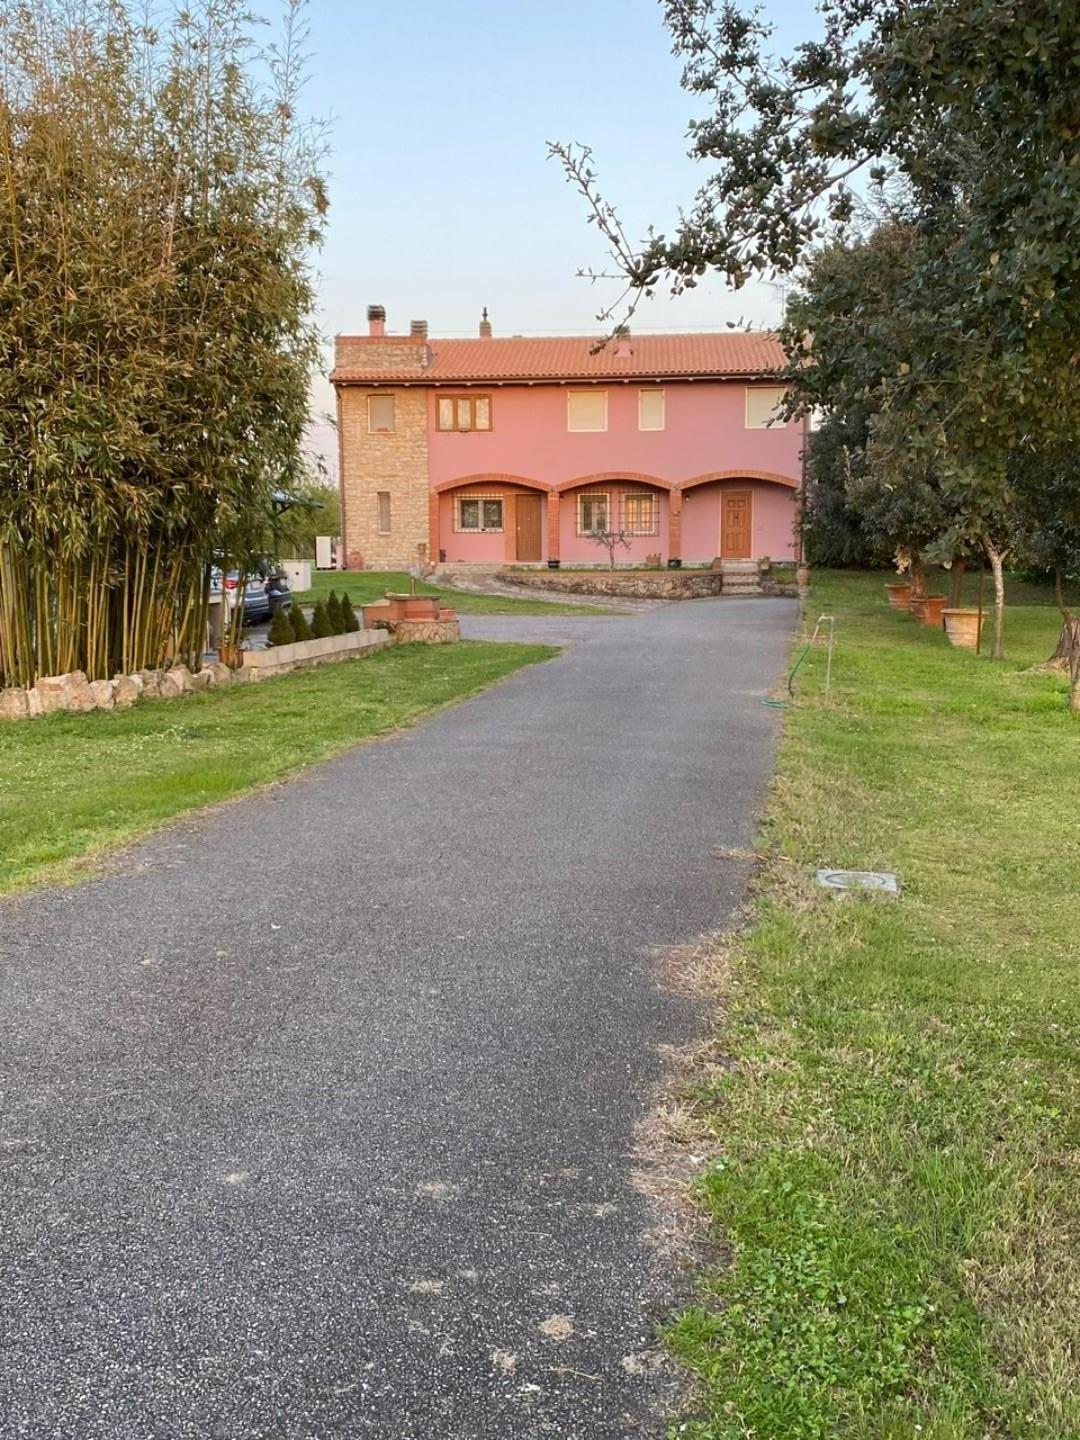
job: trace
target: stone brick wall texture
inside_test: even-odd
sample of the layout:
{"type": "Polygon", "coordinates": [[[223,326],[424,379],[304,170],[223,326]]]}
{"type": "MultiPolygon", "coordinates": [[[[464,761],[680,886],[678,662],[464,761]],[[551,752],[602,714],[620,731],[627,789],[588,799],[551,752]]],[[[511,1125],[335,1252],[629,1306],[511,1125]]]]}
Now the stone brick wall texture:
{"type": "Polygon", "coordinates": [[[426,390],[418,388],[396,390],[395,395],[395,430],[390,433],[368,433],[367,395],[387,392],[352,386],[341,390],[342,486],[344,509],[344,543],[348,568],[406,569],[417,563],[419,545],[428,543],[428,455],[426,390]],[[390,531],[383,535],[378,528],[378,494],[381,490],[390,494],[390,531]]]}
{"type": "MultiPolygon", "coordinates": [[[[427,389],[348,386],[339,389],[342,469],[341,480],[344,515],[344,544],[347,568],[406,569],[418,563],[418,546],[428,546],[428,486],[427,389]],[[388,433],[370,433],[368,426],[368,395],[393,393],[395,401],[395,431],[388,433]],[[378,530],[378,495],[381,490],[390,494],[390,531],[384,534],[378,530]]],[[[391,338],[374,343],[339,337],[336,348],[336,366],[352,369],[423,371],[428,355],[427,345],[414,340],[391,338]]]]}

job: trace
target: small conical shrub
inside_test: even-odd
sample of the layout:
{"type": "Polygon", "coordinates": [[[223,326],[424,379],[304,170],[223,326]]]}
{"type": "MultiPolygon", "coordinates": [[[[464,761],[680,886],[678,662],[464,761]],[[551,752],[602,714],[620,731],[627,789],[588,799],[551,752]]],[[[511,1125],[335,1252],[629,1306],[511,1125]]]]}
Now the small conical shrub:
{"type": "Polygon", "coordinates": [[[360,623],[347,592],[343,592],[339,603],[343,617],[345,633],[353,633],[359,631],[360,623]]]}
{"type": "Polygon", "coordinates": [[[332,590],[329,595],[326,604],[326,610],[331,628],[331,633],[337,635],[345,632],[345,625],[344,618],[336,592],[332,590]]]}
{"type": "Polygon", "coordinates": [[[319,600],[314,608],[311,624],[311,632],[314,639],[327,638],[333,634],[325,604],[319,600]]]}
{"type": "Polygon", "coordinates": [[[292,643],[294,637],[293,630],[288,611],[282,608],[274,610],[268,633],[268,645],[273,646],[280,646],[292,643]]]}
{"type": "Polygon", "coordinates": [[[298,604],[294,604],[290,612],[290,620],[293,638],[296,642],[310,640],[313,636],[312,630],[304,614],[302,607],[298,604]]]}

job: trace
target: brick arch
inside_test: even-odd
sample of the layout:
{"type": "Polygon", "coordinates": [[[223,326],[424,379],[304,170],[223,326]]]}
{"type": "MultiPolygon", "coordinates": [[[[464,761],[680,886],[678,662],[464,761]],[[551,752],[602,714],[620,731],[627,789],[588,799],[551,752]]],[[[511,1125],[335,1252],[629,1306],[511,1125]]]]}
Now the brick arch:
{"type": "Polygon", "coordinates": [[[729,480],[757,480],[781,485],[788,488],[797,489],[799,485],[799,480],[774,472],[768,472],[749,469],[735,469],[705,473],[682,481],[679,487],[684,491],[704,484],[729,480]]]}
{"type": "Polygon", "coordinates": [[[435,493],[442,493],[469,486],[497,484],[512,484],[543,492],[551,491],[554,487],[547,482],[510,473],[479,473],[442,481],[431,487],[435,493]]]}
{"type": "Polygon", "coordinates": [[[551,488],[558,492],[562,492],[591,485],[606,483],[627,481],[645,484],[667,491],[675,487],[672,482],[653,475],[625,470],[604,471],[559,482],[551,488]]]}

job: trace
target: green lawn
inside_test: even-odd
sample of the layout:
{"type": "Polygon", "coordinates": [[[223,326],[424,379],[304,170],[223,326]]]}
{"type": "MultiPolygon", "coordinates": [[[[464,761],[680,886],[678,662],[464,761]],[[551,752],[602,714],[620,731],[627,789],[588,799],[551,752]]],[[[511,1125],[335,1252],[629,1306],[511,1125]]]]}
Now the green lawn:
{"type": "Polygon", "coordinates": [[[556,653],[547,646],[464,642],[453,646],[412,646],[252,684],[205,692],[176,701],[144,702],[125,712],[54,716],[0,726],[0,892],[70,876],[87,859],[127,841],[196,806],[227,799],[256,785],[277,780],[348,746],[406,725],[519,669],[556,653]]]}
{"type": "MultiPolygon", "coordinates": [[[[607,615],[621,613],[608,607],[545,601],[541,599],[508,596],[477,594],[418,581],[415,590],[422,594],[440,593],[447,605],[464,614],[546,614],[607,615]]],[[[347,592],[354,606],[381,600],[388,590],[408,594],[411,577],[405,572],[352,571],[313,571],[311,591],[295,592],[295,598],[305,603],[327,598],[331,590],[347,592]]]]}
{"type": "Polygon", "coordinates": [[[709,1150],[698,1193],[717,1230],[716,1267],[700,1276],[700,1301],[672,1324],[669,1344],[700,1378],[698,1418],[672,1428],[681,1440],[799,1440],[803,1437],[858,1437],[862,1440],[1063,1440],[1080,1435],[1080,1095],[1077,786],[1080,719],[1067,711],[1065,679],[1023,672],[1052,651],[1059,625],[1046,593],[1018,592],[1039,603],[1009,611],[1006,665],[949,648],[945,638],[884,607],[881,576],[823,574],[816,576],[806,618],[828,611],[838,617],[833,709],[821,706],[822,653],[801,674],[800,707],[788,711],[751,923],[727,958],[717,949],[716,972],[731,977],[711,1063],[699,1062],[683,1097],[696,1113],[696,1145],[709,1150]],[[902,897],[833,896],[810,883],[816,865],[898,871],[902,897]]]}

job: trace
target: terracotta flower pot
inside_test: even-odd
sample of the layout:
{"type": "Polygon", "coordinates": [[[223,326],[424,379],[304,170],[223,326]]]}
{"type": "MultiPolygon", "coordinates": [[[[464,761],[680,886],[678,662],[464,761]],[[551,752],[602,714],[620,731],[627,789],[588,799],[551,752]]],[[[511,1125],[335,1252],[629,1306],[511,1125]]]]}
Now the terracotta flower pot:
{"type": "Polygon", "coordinates": [[[909,583],[886,584],[885,588],[889,605],[897,611],[909,611],[911,602],[912,588],[909,583]]]}
{"type": "Polygon", "coordinates": [[[919,609],[916,613],[915,606],[916,602],[912,601],[912,612],[917,614],[920,623],[928,627],[940,629],[943,623],[943,614],[948,604],[947,596],[927,596],[922,599],[919,609]]]}
{"type": "Polygon", "coordinates": [[[944,607],[943,612],[944,624],[947,636],[951,644],[960,648],[975,650],[978,645],[981,619],[979,611],[974,609],[944,607]]]}

